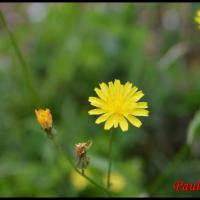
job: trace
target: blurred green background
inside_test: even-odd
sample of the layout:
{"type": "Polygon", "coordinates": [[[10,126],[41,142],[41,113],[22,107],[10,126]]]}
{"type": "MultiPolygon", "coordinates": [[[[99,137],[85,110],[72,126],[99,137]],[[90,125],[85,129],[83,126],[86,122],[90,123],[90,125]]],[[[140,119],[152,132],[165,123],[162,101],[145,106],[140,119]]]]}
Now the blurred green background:
{"type": "Polygon", "coordinates": [[[200,196],[200,192],[175,192],[171,186],[179,179],[187,183],[197,183],[200,176],[200,141],[198,137],[200,130],[200,115],[195,115],[198,111],[200,103],[200,31],[194,20],[196,12],[200,7],[199,3],[79,3],[1,3],[0,7],[9,28],[22,53],[29,70],[27,72],[17,55],[7,29],[0,20],[0,196],[4,197],[23,196],[43,197],[56,196],[105,196],[104,193],[75,175],[68,163],[59,155],[38,124],[35,118],[34,108],[51,108],[58,139],[65,149],[69,149],[74,156],[74,144],[88,140],[93,140],[93,145],[88,152],[91,162],[87,173],[100,184],[104,184],[103,178],[107,171],[109,135],[105,133],[102,125],[95,125],[95,116],[89,116],[87,112],[91,107],[88,102],[88,96],[95,96],[94,89],[99,83],[119,79],[123,83],[130,81],[145,92],[143,100],[149,102],[150,117],[142,118],[143,126],[139,129],[129,125],[129,132],[124,133],[116,129],[113,147],[113,179],[113,183],[116,187],[115,195],[120,197],[183,196],[200,196]]]}

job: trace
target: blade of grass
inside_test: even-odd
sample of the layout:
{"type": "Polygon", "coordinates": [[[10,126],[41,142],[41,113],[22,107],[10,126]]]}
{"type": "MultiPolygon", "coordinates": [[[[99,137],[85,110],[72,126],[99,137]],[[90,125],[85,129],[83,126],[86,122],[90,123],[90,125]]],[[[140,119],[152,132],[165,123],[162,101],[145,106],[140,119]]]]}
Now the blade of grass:
{"type": "Polygon", "coordinates": [[[35,87],[34,86],[33,82],[33,78],[29,68],[25,61],[25,60],[17,43],[15,39],[13,34],[9,28],[3,13],[0,9],[0,20],[8,35],[14,50],[17,57],[20,63],[20,65],[22,68],[23,77],[27,86],[28,91],[29,91],[31,96],[33,97],[34,105],[39,105],[39,100],[40,102],[39,96],[35,87]]]}
{"type": "Polygon", "coordinates": [[[159,189],[162,184],[173,172],[173,170],[177,168],[181,163],[188,155],[190,151],[190,149],[189,145],[185,144],[186,145],[183,145],[176,155],[174,159],[163,169],[161,173],[151,185],[149,188],[149,193],[152,195],[156,193],[159,189]]]}

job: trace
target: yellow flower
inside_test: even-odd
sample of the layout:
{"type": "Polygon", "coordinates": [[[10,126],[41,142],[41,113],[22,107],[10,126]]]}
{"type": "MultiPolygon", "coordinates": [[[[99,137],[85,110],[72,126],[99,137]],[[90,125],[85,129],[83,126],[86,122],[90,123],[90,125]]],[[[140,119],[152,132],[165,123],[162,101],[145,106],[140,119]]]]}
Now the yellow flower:
{"type": "MultiPolygon", "coordinates": [[[[125,178],[121,175],[118,173],[112,173],[110,178],[111,186],[111,190],[115,192],[119,192],[123,190],[125,188],[126,184],[125,178]]],[[[107,176],[104,176],[103,181],[106,186],[107,179],[107,176]]]]}
{"type": "MultiPolygon", "coordinates": [[[[72,171],[70,175],[70,177],[71,181],[74,186],[75,187],[79,190],[81,190],[85,189],[88,185],[88,180],[86,179],[78,173],[76,171],[72,171]]],[[[90,174],[90,172],[85,170],[85,174],[89,176],[90,174]]]]}
{"type": "Polygon", "coordinates": [[[197,10],[197,13],[195,18],[194,19],[197,24],[198,24],[198,28],[200,29],[200,10],[197,10]]]}
{"type": "Polygon", "coordinates": [[[35,110],[36,117],[38,122],[42,128],[46,131],[50,131],[52,128],[52,117],[51,113],[49,109],[37,109],[39,110],[35,110]]]}
{"type": "Polygon", "coordinates": [[[101,115],[94,123],[99,124],[105,121],[104,130],[108,130],[112,127],[117,128],[119,125],[123,132],[128,130],[128,124],[127,120],[134,126],[139,128],[143,123],[137,118],[134,116],[149,116],[149,111],[145,109],[149,107],[147,102],[138,102],[144,95],[142,91],[136,91],[139,89],[131,84],[133,83],[127,82],[124,85],[120,83],[120,80],[115,80],[114,83],[109,81],[108,85],[104,83],[100,83],[100,89],[95,87],[95,91],[99,97],[89,97],[89,101],[92,106],[98,107],[89,111],[89,115],[101,115]]]}

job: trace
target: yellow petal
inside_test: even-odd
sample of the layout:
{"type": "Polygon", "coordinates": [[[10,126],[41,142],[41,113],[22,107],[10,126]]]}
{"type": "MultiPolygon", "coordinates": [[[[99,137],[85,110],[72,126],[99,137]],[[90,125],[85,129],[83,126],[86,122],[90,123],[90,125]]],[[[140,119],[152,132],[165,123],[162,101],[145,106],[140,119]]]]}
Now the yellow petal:
{"type": "Polygon", "coordinates": [[[97,115],[105,113],[105,111],[101,109],[93,109],[88,112],[90,116],[91,115],[97,115]]]}
{"type": "Polygon", "coordinates": [[[137,87],[133,87],[129,93],[126,97],[127,101],[136,101],[132,98],[135,96],[136,92],[138,89],[137,87]]]}
{"type": "Polygon", "coordinates": [[[114,84],[114,89],[116,94],[121,94],[123,87],[120,82],[120,80],[115,79],[114,84]]]}
{"type": "Polygon", "coordinates": [[[111,80],[108,84],[108,88],[109,88],[108,90],[108,94],[111,95],[113,95],[114,90],[114,86],[112,81],[111,80]]]}
{"type": "Polygon", "coordinates": [[[128,82],[124,85],[124,95],[125,97],[128,93],[129,95],[129,91],[130,92],[132,87],[132,83],[128,82]]]}
{"type": "Polygon", "coordinates": [[[122,85],[121,84],[119,79],[115,79],[114,84],[116,86],[122,85]]]}
{"type": "Polygon", "coordinates": [[[120,128],[121,126],[122,131],[127,131],[128,129],[128,123],[126,119],[122,116],[121,115],[119,122],[120,128]]]}
{"type": "Polygon", "coordinates": [[[117,128],[119,123],[119,120],[120,118],[118,114],[115,114],[114,127],[115,128],[117,128]]]}
{"type": "Polygon", "coordinates": [[[109,130],[114,124],[115,120],[115,116],[113,115],[111,115],[107,120],[105,123],[104,128],[105,130],[109,130]]]}
{"type": "Polygon", "coordinates": [[[122,88],[121,87],[121,85],[120,80],[116,79],[115,78],[114,85],[116,89],[122,88]]]}
{"type": "Polygon", "coordinates": [[[148,103],[146,102],[138,102],[137,104],[137,108],[148,108],[148,103]]]}
{"type": "Polygon", "coordinates": [[[111,114],[112,113],[106,113],[97,118],[98,119],[94,122],[97,124],[99,124],[107,120],[111,114]]]}
{"type": "Polygon", "coordinates": [[[96,88],[94,89],[97,94],[101,99],[106,100],[106,96],[104,94],[100,89],[96,88]]]}
{"type": "Polygon", "coordinates": [[[108,89],[109,89],[107,85],[105,83],[101,83],[100,86],[102,92],[106,97],[108,93],[108,89]]]}
{"type": "Polygon", "coordinates": [[[136,92],[138,89],[138,88],[134,86],[132,89],[132,84],[127,84],[127,87],[125,84],[125,92],[124,97],[128,99],[132,97],[136,92]],[[131,89],[130,87],[131,85],[131,89]]]}
{"type": "Polygon", "coordinates": [[[92,105],[98,107],[102,107],[104,105],[104,101],[98,98],[94,97],[89,97],[89,101],[91,104],[92,105]]]}
{"type": "Polygon", "coordinates": [[[114,85],[112,81],[109,81],[108,83],[108,87],[113,87],[114,85]]]}
{"type": "Polygon", "coordinates": [[[132,99],[132,100],[136,101],[136,102],[141,99],[144,95],[145,94],[141,91],[136,92],[133,96],[132,99]]]}
{"type": "Polygon", "coordinates": [[[128,115],[127,118],[130,122],[131,123],[136,127],[139,128],[142,124],[142,122],[137,118],[131,115],[128,115]]]}
{"type": "Polygon", "coordinates": [[[144,109],[134,109],[131,113],[132,115],[137,116],[149,116],[149,111],[148,111],[144,109]]]}

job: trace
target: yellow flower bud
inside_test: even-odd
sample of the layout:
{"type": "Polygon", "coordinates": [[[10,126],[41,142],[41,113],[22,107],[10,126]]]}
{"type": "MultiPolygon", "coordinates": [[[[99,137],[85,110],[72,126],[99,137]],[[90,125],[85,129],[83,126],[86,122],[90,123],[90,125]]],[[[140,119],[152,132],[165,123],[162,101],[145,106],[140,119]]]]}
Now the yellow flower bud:
{"type": "Polygon", "coordinates": [[[48,132],[50,132],[52,128],[52,117],[51,113],[49,109],[37,109],[39,110],[35,110],[36,117],[38,122],[43,129],[48,132]]]}

